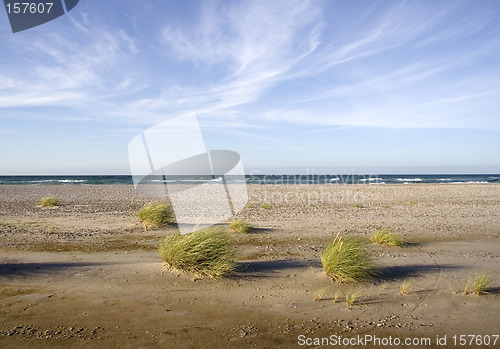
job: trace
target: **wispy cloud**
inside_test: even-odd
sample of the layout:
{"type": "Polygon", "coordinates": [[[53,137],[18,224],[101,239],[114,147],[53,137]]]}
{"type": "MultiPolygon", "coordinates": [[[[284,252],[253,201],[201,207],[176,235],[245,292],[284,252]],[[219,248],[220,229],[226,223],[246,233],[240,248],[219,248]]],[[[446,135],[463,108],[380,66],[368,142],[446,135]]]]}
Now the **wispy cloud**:
{"type": "MultiPolygon", "coordinates": [[[[474,94],[474,91],[460,89],[458,85],[449,85],[449,78],[436,83],[435,79],[459,67],[464,67],[480,55],[491,55],[492,49],[484,48],[490,44],[497,48],[492,38],[472,52],[462,52],[459,56],[456,47],[441,53],[418,51],[418,48],[444,44],[461,39],[468,28],[467,37],[486,28],[494,18],[483,11],[462,22],[461,28],[448,22],[463,7],[463,3],[449,3],[428,8],[415,3],[410,4],[401,2],[385,6],[382,11],[373,7],[356,14],[355,20],[342,26],[330,23],[323,15],[326,4],[305,1],[293,3],[267,2],[237,2],[225,7],[213,2],[206,3],[195,25],[165,27],[161,37],[178,59],[190,61],[201,77],[209,70],[211,78],[207,81],[200,79],[198,85],[178,86],[165,90],[161,95],[136,101],[132,107],[156,110],[178,110],[188,107],[203,115],[214,116],[226,110],[235,110],[244,105],[267,99],[271,89],[295,80],[305,81],[305,88],[294,93],[288,102],[295,108],[289,111],[281,106],[260,113],[255,119],[266,120],[280,118],[285,122],[297,122],[324,125],[385,126],[389,123],[396,127],[412,127],[411,120],[392,122],[396,116],[378,115],[388,109],[401,109],[401,105],[397,100],[400,95],[406,104],[433,103],[433,99],[420,94],[414,98],[408,98],[420,84],[436,84],[425,93],[437,92],[435,98],[442,99],[443,84],[448,84],[447,90],[456,90],[456,94],[446,94],[449,100],[465,94],[474,94]],[[402,57],[401,61],[377,71],[372,69],[361,75],[347,65],[372,59],[375,63],[383,52],[391,52],[402,57]],[[339,112],[329,113],[318,111],[318,106],[325,100],[335,100],[344,105],[339,112]],[[319,85],[314,80],[324,74],[341,76],[341,82],[321,80],[319,85]],[[341,110],[357,101],[368,105],[357,106],[347,114],[341,110]],[[418,60],[411,56],[412,52],[422,55],[418,60]],[[328,30],[335,30],[339,33],[332,35],[328,30]],[[378,99],[375,103],[369,99],[378,99]]],[[[442,122],[425,122],[426,125],[447,125],[442,122]]],[[[413,126],[421,127],[423,123],[415,122],[413,126]]]]}
{"type": "Polygon", "coordinates": [[[123,64],[125,59],[136,52],[133,40],[122,30],[112,30],[97,26],[85,19],[80,23],[73,19],[74,24],[78,23],[70,33],[41,32],[36,35],[21,35],[10,39],[9,47],[15,52],[15,56],[11,54],[4,55],[0,72],[0,80],[2,84],[2,93],[0,97],[0,108],[11,107],[42,106],[81,106],[91,101],[95,102],[105,97],[115,95],[131,85],[131,77],[117,73],[115,66],[123,64]]]}
{"type": "Polygon", "coordinates": [[[278,1],[272,2],[255,1],[224,3],[206,2],[197,22],[192,28],[190,24],[179,29],[175,25],[164,28],[162,37],[165,43],[174,53],[176,57],[191,61],[199,70],[200,76],[208,68],[212,73],[208,82],[201,81],[201,86],[177,87],[169,89],[159,96],[136,101],[134,107],[159,108],[190,105],[195,107],[199,113],[206,114],[246,104],[255,101],[268,89],[283,78],[306,57],[313,52],[320,43],[319,36],[322,26],[321,15],[322,3],[317,1],[278,1]]]}
{"type": "Polygon", "coordinates": [[[360,9],[332,2],[306,0],[268,1],[258,0],[225,2],[203,1],[192,21],[169,19],[167,26],[162,21],[159,33],[150,37],[152,50],[131,28],[116,28],[92,22],[86,14],[72,17],[73,26],[69,32],[41,33],[37,36],[16,37],[17,43],[8,45],[23,62],[9,63],[9,54],[0,60],[0,107],[56,106],[97,112],[105,118],[133,123],[152,123],[190,112],[197,112],[208,125],[252,131],[273,121],[323,126],[450,127],[470,125],[456,121],[454,103],[474,102],[479,111],[485,111],[490,101],[480,104],[479,99],[496,98],[500,71],[492,62],[500,51],[499,26],[495,19],[496,12],[469,2],[422,3],[414,2],[385,2],[360,9]],[[494,70],[478,70],[477,63],[484,64],[494,70]]]}

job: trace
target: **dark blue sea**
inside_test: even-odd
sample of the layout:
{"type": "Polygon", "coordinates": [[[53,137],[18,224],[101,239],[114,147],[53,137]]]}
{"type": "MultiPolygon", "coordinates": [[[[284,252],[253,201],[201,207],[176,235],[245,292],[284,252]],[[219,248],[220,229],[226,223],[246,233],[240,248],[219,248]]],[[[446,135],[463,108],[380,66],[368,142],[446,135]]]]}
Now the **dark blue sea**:
{"type": "MultiPolygon", "coordinates": [[[[378,184],[415,184],[422,183],[445,184],[476,183],[500,183],[500,174],[474,174],[466,175],[462,174],[438,175],[357,175],[347,174],[349,175],[248,175],[243,179],[227,178],[227,183],[266,184],[378,184]]],[[[123,184],[134,184],[131,175],[94,175],[90,176],[62,175],[56,176],[0,176],[0,185],[83,185],[87,184],[98,185],[123,184]]],[[[220,183],[222,178],[214,178],[207,176],[176,176],[166,178],[167,184],[187,184],[220,183]]],[[[151,183],[162,183],[165,181],[160,177],[152,177],[147,180],[151,183]]]]}

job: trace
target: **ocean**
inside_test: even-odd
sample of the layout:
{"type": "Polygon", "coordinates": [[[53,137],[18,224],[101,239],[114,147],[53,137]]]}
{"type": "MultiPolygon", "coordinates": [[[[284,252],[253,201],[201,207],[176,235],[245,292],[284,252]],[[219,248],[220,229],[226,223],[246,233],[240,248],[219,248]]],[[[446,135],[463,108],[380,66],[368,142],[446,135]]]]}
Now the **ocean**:
{"type": "MultiPolygon", "coordinates": [[[[226,183],[267,184],[375,184],[381,185],[386,184],[415,184],[422,183],[445,184],[478,183],[500,183],[500,174],[484,174],[414,175],[356,175],[349,174],[345,175],[248,175],[244,178],[228,178],[226,183]]],[[[133,184],[132,176],[128,175],[59,175],[55,176],[0,176],[0,185],[83,185],[87,184],[98,185],[121,184],[133,184]]],[[[189,184],[193,185],[217,183],[222,182],[222,177],[214,178],[207,176],[174,176],[166,178],[167,184],[189,184]]],[[[146,180],[150,183],[163,183],[163,179],[159,177],[150,177],[146,180]]]]}

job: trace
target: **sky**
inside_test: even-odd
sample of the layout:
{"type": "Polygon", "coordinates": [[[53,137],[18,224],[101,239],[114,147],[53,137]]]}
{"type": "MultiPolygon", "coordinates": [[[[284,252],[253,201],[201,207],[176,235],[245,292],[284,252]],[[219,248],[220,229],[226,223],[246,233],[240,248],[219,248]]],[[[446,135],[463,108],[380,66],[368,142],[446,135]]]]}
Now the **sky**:
{"type": "Polygon", "coordinates": [[[246,173],[500,173],[500,1],[467,1],[360,1],[287,0],[283,1],[184,1],[80,0],[79,4],[65,15],[43,25],[13,34],[4,9],[0,12],[0,175],[57,174],[129,174],[128,145],[134,136],[160,122],[191,113],[197,114],[207,149],[228,149],[240,153],[246,173]]]}

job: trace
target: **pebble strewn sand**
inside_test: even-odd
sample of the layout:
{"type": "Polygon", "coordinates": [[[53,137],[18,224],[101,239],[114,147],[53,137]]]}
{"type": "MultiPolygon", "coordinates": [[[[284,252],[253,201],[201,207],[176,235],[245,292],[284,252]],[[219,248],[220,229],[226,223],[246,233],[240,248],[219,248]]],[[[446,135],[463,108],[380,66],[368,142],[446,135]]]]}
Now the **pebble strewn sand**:
{"type": "MultiPolygon", "coordinates": [[[[500,185],[491,184],[437,185],[416,184],[411,185],[248,185],[249,201],[245,209],[236,216],[247,220],[257,227],[277,229],[299,234],[306,234],[314,238],[325,239],[337,232],[362,235],[371,234],[376,228],[387,227],[414,241],[498,236],[500,227],[500,185]],[[265,204],[269,205],[266,209],[261,207],[265,204]]],[[[0,186],[0,237],[0,246],[12,246],[18,238],[34,247],[37,241],[66,240],[73,241],[81,237],[86,244],[94,237],[142,231],[136,216],[138,209],[150,199],[139,196],[131,185],[58,185],[54,186],[0,186]],[[55,209],[45,209],[36,206],[39,198],[51,195],[61,198],[62,206],[55,209]],[[14,231],[15,237],[7,239],[14,231]]],[[[212,205],[209,198],[205,206],[212,205]]]]}
{"type": "Polygon", "coordinates": [[[249,186],[249,204],[237,215],[255,226],[250,234],[235,234],[238,268],[231,277],[220,280],[193,280],[187,275],[175,275],[164,271],[155,247],[162,237],[175,231],[175,226],[145,232],[137,219],[137,210],[150,199],[139,197],[132,186],[61,185],[57,186],[0,186],[0,348],[33,347],[218,347],[297,347],[297,336],[320,337],[372,334],[381,337],[429,337],[473,334],[498,335],[500,262],[500,184],[440,185],[416,184],[412,185],[283,185],[249,186]],[[359,285],[337,285],[324,275],[319,256],[324,246],[337,232],[366,237],[380,227],[390,228],[412,243],[401,249],[370,245],[379,274],[372,282],[359,285]],[[468,276],[487,271],[495,279],[486,296],[462,295],[468,276]],[[50,195],[60,197],[63,206],[52,209],[36,207],[39,198],[50,195]],[[360,291],[360,297],[350,311],[345,304],[345,292],[360,291]],[[405,279],[412,283],[412,293],[402,296],[398,289],[405,279]],[[317,291],[326,287],[324,300],[314,301],[317,291]],[[332,299],[338,289],[344,295],[335,304],[332,299]]]}

